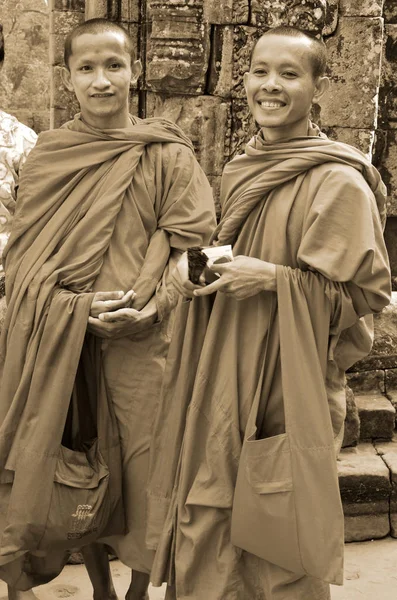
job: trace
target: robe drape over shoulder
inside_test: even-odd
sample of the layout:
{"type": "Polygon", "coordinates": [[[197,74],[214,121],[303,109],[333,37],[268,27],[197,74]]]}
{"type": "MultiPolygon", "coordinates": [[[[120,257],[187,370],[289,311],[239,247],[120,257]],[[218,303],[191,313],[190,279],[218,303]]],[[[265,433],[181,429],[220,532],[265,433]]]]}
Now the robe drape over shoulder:
{"type": "MultiPolygon", "coordinates": [[[[161,119],[142,120],[131,117],[131,128],[100,131],[86,125],[78,116],[58,130],[42,133],[26,164],[21,180],[13,230],[5,252],[6,288],[8,308],[0,342],[0,482],[14,480],[10,494],[0,494],[0,565],[5,565],[24,553],[37,549],[45,527],[55,468],[94,293],[98,291],[135,289],[137,295],[133,308],[141,309],[154,294],[158,309],[158,328],[166,327],[167,316],[176,301],[176,293],[169,280],[169,272],[173,262],[187,247],[207,242],[214,225],[214,211],[211,189],[194,156],[191,143],[179,128],[172,123],[161,119]]],[[[147,372],[163,357],[166,347],[165,341],[150,334],[148,343],[140,337],[140,353],[145,357],[147,372]]]]}
{"type": "MultiPolygon", "coordinates": [[[[254,397],[259,391],[264,408],[259,437],[271,437],[285,432],[284,394],[294,389],[295,368],[281,373],[290,331],[294,348],[312,343],[307,355],[317,356],[319,369],[313,382],[308,368],[307,403],[327,402],[326,422],[316,424],[316,430],[302,428],[301,447],[335,444],[336,451],[341,445],[345,412],[344,370],[370,351],[372,340],[371,314],[380,311],[390,300],[390,271],[383,236],[386,189],[378,173],[361,152],[347,145],[329,140],[313,125],[305,137],[267,144],[260,134],[250,141],[244,154],[233,159],[225,168],[221,189],[222,217],[213,237],[215,244],[233,243],[233,254],[251,256],[277,265],[277,292],[263,292],[239,302],[221,293],[182,305],[168,356],[162,400],[151,450],[148,544],[158,548],[151,578],[157,586],[165,579],[174,584],[178,600],[240,600],[247,597],[262,600],[327,600],[330,591],[321,580],[292,573],[233,546],[230,539],[232,507],[240,454],[254,397]],[[262,364],[268,336],[273,340],[268,363],[262,364]],[[322,389],[317,390],[319,372],[322,389]],[[271,306],[276,310],[271,320],[271,306]]],[[[335,522],[323,526],[333,553],[327,581],[342,583],[343,523],[335,464],[331,464],[321,480],[329,489],[335,522]]],[[[327,490],[314,487],[309,493],[327,495],[327,490]]],[[[287,349],[289,366],[295,362],[291,349],[287,349]]]]}

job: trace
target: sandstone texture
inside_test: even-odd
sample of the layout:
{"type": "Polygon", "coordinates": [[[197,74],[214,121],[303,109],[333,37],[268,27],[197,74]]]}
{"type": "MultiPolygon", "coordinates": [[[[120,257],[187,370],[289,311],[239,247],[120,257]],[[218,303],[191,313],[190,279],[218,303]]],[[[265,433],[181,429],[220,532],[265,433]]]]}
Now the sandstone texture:
{"type": "Polygon", "coordinates": [[[354,394],[351,388],[347,385],[346,390],[346,416],[344,426],[344,435],[342,445],[343,448],[351,446],[356,446],[360,437],[360,421],[357,406],[355,400],[354,394]]]}
{"type": "Polygon", "coordinates": [[[338,469],[340,490],[345,518],[345,541],[357,541],[382,537],[388,534],[390,530],[389,511],[389,501],[391,490],[391,486],[389,478],[389,471],[385,463],[377,453],[372,444],[361,444],[355,449],[342,449],[338,461],[338,469]]]}
{"type": "Polygon", "coordinates": [[[366,371],[352,372],[347,374],[347,380],[348,384],[352,389],[355,395],[374,394],[381,394],[385,393],[385,370],[374,370],[372,371],[366,371]]]}
{"type": "Polygon", "coordinates": [[[382,16],[382,9],[384,0],[339,0],[339,10],[341,15],[348,16],[382,16]]]}
{"type": "Polygon", "coordinates": [[[349,371],[368,371],[380,369],[390,369],[397,368],[397,293],[393,291],[391,303],[380,313],[374,316],[374,327],[375,333],[373,347],[371,353],[365,358],[356,363],[349,371]]]}
{"type": "Polygon", "coordinates": [[[360,420],[360,440],[381,439],[392,439],[395,427],[396,415],[396,411],[390,400],[383,396],[366,395],[362,396],[357,395],[355,398],[360,420]]]}
{"type": "Polygon", "coordinates": [[[228,153],[227,137],[228,137],[230,117],[229,105],[220,98],[207,96],[191,97],[174,96],[171,98],[157,94],[148,93],[147,98],[147,116],[162,116],[175,122],[183,129],[193,142],[197,157],[206,174],[220,176],[222,172],[228,153]]]}
{"type": "Polygon", "coordinates": [[[326,42],[329,56],[328,67],[331,84],[330,92],[321,101],[321,124],[328,127],[347,127],[361,129],[374,129],[376,120],[377,95],[379,84],[383,31],[381,18],[372,17],[340,17],[336,33],[329,37],[326,42]]]}
{"type": "Polygon", "coordinates": [[[38,132],[49,127],[50,85],[50,67],[48,63],[49,9],[45,0],[19,0],[17,13],[14,0],[0,0],[1,21],[4,29],[5,47],[5,60],[1,75],[0,98],[0,107],[7,112],[13,114],[26,124],[38,132]]]}

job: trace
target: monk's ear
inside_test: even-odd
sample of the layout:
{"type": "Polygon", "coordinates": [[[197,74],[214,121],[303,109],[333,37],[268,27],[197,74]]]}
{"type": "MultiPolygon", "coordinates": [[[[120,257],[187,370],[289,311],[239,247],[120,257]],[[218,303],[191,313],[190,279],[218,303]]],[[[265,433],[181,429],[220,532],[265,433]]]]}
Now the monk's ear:
{"type": "Polygon", "coordinates": [[[62,67],[61,72],[61,78],[64,85],[68,91],[72,92],[74,91],[74,87],[71,80],[71,75],[70,71],[66,67],[62,67]]]}
{"type": "Polygon", "coordinates": [[[133,84],[136,82],[140,75],[142,71],[142,64],[140,60],[135,60],[131,65],[131,71],[132,73],[131,82],[129,83],[133,84]]]}
{"type": "Polygon", "coordinates": [[[314,95],[312,101],[315,104],[319,102],[319,101],[322,97],[328,91],[330,84],[329,78],[325,76],[321,77],[319,77],[316,83],[316,85],[314,95]]]}
{"type": "Polygon", "coordinates": [[[245,72],[243,75],[243,80],[245,91],[247,91],[247,83],[249,75],[249,72],[245,72]]]}

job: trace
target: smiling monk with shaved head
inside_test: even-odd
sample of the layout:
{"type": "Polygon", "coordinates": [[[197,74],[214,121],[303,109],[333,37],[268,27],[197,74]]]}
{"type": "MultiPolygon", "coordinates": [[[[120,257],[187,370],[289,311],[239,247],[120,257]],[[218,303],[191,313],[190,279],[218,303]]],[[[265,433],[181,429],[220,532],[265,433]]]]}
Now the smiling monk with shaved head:
{"type": "Polygon", "coordinates": [[[359,150],[327,138],[309,118],[312,104],[319,102],[328,89],[324,44],[296,28],[284,27],[267,31],[256,43],[244,82],[248,105],[259,130],[242,153],[225,166],[221,188],[222,218],[211,239],[214,246],[232,245],[234,260],[210,266],[217,279],[205,287],[188,280],[188,255],[182,255],[173,279],[181,293],[194,299],[181,310],[169,354],[153,447],[149,493],[151,540],[158,547],[152,577],[155,584],[168,581],[166,600],[330,600],[329,583],[343,583],[343,519],[335,460],[342,442],[345,411],[345,370],[370,351],[372,340],[372,315],[388,304],[390,297],[390,271],[382,231],[385,221],[386,189],[377,171],[359,150]]]}

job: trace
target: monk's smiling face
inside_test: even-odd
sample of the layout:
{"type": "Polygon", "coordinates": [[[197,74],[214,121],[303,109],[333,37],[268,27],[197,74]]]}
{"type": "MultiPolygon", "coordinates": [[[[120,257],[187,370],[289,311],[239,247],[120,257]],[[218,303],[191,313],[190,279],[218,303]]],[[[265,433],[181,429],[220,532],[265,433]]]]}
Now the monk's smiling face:
{"type": "Polygon", "coordinates": [[[112,31],[105,31],[101,33],[84,33],[74,39],[72,43],[72,53],[69,60],[69,69],[64,68],[63,75],[65,84],[70,91],[74,91],[80,105],[82,117],[86,123],[100,129],[129,127],[129,91],[131,81],[140,74],[140,64],[138,60],[131,64],[131,56],[127,49],[123,34],[112,31]]]}
{"type": "Polygon", "coordinates": [[[313,66],[311,42],[307,37],[292,37],[285,35],[273,35],[269,33],[261,38],[255,47],[249,72],[244,75],[244,82],[250,111],[263,132],[266,141],[278,141],[307,135],[309,114],[312,103],[318,101],[328,87],[328,79],[324,77],[315,77],[313,73],[313,66]]]}

